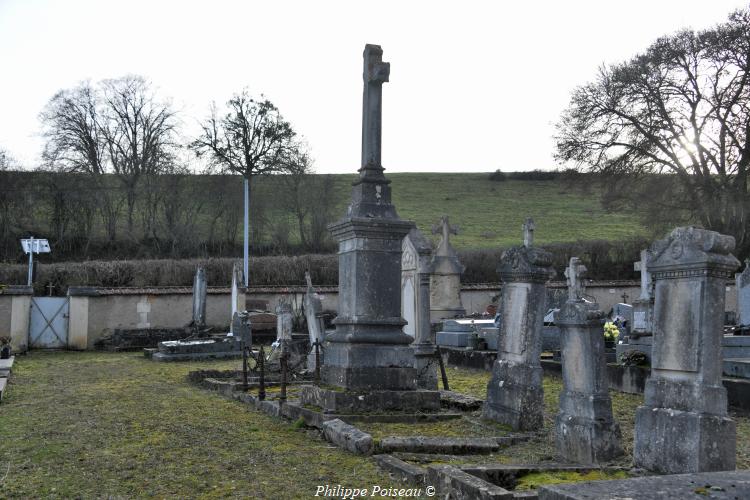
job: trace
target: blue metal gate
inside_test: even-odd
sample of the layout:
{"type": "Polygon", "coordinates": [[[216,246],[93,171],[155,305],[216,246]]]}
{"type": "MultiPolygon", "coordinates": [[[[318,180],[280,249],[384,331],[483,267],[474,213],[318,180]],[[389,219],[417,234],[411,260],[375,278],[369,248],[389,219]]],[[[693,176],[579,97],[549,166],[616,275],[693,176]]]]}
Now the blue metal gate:
{"type": "Polygon", "coordinates": [[[29,330],[29,348],[65,348],[68,344],[68,330],[69,302],[67,297],[32,297],[29,330]]]}

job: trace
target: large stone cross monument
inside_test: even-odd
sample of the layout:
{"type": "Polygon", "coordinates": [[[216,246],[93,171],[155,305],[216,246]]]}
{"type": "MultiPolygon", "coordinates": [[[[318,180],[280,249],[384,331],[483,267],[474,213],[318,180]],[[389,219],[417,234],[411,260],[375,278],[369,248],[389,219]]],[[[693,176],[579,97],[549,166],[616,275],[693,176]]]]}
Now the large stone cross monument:
{"type": "Polygon", "coordinates": [[[376,45],[366,45],[364,53],[364,84],[362,138],[362,165],[359,170],[360,176],[353,186],[352,200],[344,219],[328,226],[339,243],[339,301],[338,316],[334,321],[336,329],[326,337],[325,360],[322,375],[324,383],[351,391],[413,391],[416,387],[415,378],[414,355],[409,345],[414,339],[402,331],[405,322],[401,316],[401,272],[402,240],[414,226],[413,222],[400,220],[391,201],[390,181],[385,178],[381,161],[381,144],[382,84],[388,80],[389,64],[382,61],[382,49],[376,45]]]}

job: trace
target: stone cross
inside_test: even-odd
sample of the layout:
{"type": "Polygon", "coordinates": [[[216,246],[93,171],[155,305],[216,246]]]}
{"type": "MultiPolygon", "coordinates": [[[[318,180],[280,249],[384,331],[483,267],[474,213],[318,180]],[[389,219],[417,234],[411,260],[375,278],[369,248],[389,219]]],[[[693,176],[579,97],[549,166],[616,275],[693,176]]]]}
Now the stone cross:
{"type": "Polygon", "coordinates": [[[449,218],[447,215],[443,215],[439,224],[433,225],[432,230],[432,234],[441,234],[442,238],[438,246],[436,253],[439,256],[446,256],[453,255],[454,252],[450,244],[450,234],[458,235],[459,231],[459,226],[451,226],[449,222],[449,218]]]}
{"type": "Polygon", "coordinates": [[[382,115],[382,84],[388,81],[390,68],[389,63],[381,61],[383,52],[380,46],[367,44],[364,51],[364,66],[363,77],[364,81],[363,104],[362,145],[362,177],[367,176],[367,170],[382,170],[381,159],[382,115]]]}
{"type": "Polygon", "coordinates": [[[535,225],[533,219],[529,217],[527,218],[522,227],[523,231],[523,243],[524,247],[529,248],[533,245],[533,234],[535,229],[535,225]]]}
{"type": "Polygon", "coordinates": [[[582,281],[582,277],[587,270],[585,265],[581,264],[579,258],[575,257],[571,257],[568,268],[565,271],[565,275],[567,280],[568,292],[570,301],[579,301],[582,297],[584,289],[582,281]]]}
{"type": "Polygon", "coordinates": [[[634,263],[634,270],[640,272],[641,284],[641,289],[639,299],[642,300],[650,300],[651,296],[651,276],[647,269],[648,264],[651,257],[649,250],[641,250],[641,260],[634,263]]]}
{"type": "Polygon", "coordinates": [[[621,296],[622,299],[624,304],[627,304],[627,299],[628,301],[629,295],[625,291],[621,296]]]}

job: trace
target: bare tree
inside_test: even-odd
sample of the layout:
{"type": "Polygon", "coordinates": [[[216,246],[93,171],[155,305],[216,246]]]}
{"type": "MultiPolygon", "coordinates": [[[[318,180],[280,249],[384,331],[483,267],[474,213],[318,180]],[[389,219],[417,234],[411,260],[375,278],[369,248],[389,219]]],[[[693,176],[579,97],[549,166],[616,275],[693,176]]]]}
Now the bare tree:
{"type": "Polygon", "coordinates": [[[102,130],[103,117],[100,92],[88,82],[83,82],[74,88],[60,91],[52,97],[40,115],[43,128],[42,134],[46,141],[42,155],[45,167],[64,172],[74,172],[87,174],[93,181],[97,191],[91,193],[96,196],[101,213],[105,221],[106,232],[110,241],[115,241],[120,204],[105,176],[109,171],[106,152],[106,144],[102,130]]]}
{"type": "MultiPolygon", "coordinates": [[[[284,120],[275,105],[262,96],[257,100],[251,97],[247,91],[242,92],[233,96],[227,103],[227,111],[221,118],[213,105],[210,115],[201,125],[202,132],[190,145],[197,155],[207,157],[211,164],[217,166],[223,171],[242,175],[244,180],[246,208],[249,204],[252,187],[251,179],[255,176],[283,172],[286,168],[283,160],[289,153],[296,135],[290,123],[284,120]]],[[[248,260],[249,238],[245,238],[245,273],[246,285],[249,278],[248,260]]],[[[247,207],[245,213],[245,228],[250,222],[247,207]]]]}
{"type": "Polygon", "coordinates": [[[684,211],[692,219],[708,228],[736,236],[739,254],[746,255],[750,249],[750,198],[748,194],[748,171],[750,164],[750,11],[746,9],[732,13],[728,21],[714,28],[700,32],[685,30],[658,40],[644,53],[625,63],[602,68],[596,80],[575,90],[569,106],[558,125],[557,158],[563,161],[572,161],[582,168],[601,173],[606,181],[616,185],[618,180],[627,179],[629,188],[620,192],[626,198],[638,197],[641,204],[663,203],[656,210],[684,211]],[[658,175],[667,177],[674,188],[658,196],[643,196],[658,175]]]}
{"type": "Polygon", "coordinates": [[[103,83],[103,90],[105,109],[101,130],[106,148],[108,160],[114,173],[123,185],[126,192],[128,224],[128,233],[133,234],[134,211],[139,181],[145,176],[154,175],[166,170],[173,160],[172,149],[177,146],[174,139],[176,122],[175,115],[168,103],[160,101],[156,98],[150,84],[142,77],[133,75],[113,80],[108,80],[103,83]]]}

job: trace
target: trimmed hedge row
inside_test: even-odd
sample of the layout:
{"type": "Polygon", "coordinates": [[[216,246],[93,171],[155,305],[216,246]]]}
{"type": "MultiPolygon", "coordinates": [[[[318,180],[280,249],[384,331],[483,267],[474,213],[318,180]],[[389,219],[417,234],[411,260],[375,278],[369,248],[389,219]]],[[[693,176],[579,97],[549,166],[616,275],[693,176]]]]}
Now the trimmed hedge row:
{"type": "MultiPolygon", "coordinates": [[[[229,286],[234,258],[211,258],[210,259],[93,261],[41,264],[36,265],[35,293],[48,294],[47,286],[52,283],[55,294],[64,294],[69,286],[129,287],[164,286],[191,286],[197,266],[205,266],[209,286],[229,286]]],[[[637,279],[632,263],[639,259],[639,251],[649,245],[644,239],[624,242],[590,241],[545,246],[553,255],[553,264],[557,272],[557,279],[564,279],[563,272],[571,256],[578,256],[588,267],[588,278],[602,280],[637,279]]],[[[313,283],[317,285],[336,285],[338,281],[338,259],[336,254],[309,254],[298,256],[272,256],[252,257],[250,264],[250,283],[255,286],[304,285],[304,271],[310,270],[313,283]]],[[[499,249],[460,251],[460,258],[466,269],[462,278],[463,283],[482,283],[498,281],[496,267],[504,250],[499,249]]],[[[0,284],[22,284],[26,282],[27,266],[18,264],[0,265],[0,284]]]]}

